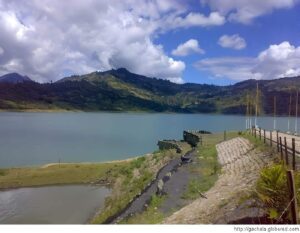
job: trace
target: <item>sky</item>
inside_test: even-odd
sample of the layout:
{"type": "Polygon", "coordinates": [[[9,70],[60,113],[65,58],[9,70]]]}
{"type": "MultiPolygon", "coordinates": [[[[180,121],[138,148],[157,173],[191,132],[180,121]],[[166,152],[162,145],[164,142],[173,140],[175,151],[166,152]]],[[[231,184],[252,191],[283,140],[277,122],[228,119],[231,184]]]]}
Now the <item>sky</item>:
{"type": "Polygon", "coordinates": [[[41,83],[53,81],[75,74],[81,74],[112,69],[125,68],[134,73],[169,80],[176,83],[204,83],[220,85],[227,85],[249,79],[272,79],[300,75],[300,0],[158,0],[46,0],[0,0],[0,75],[12,72],[17,72],[41,83]]]}

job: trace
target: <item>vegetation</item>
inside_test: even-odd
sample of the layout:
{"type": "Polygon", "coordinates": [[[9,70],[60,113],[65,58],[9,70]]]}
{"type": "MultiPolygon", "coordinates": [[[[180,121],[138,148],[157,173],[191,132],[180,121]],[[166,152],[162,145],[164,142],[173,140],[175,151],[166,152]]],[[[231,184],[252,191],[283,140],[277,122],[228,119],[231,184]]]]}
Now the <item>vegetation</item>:
{"type": "Polygon", "coordinates": [[[145,211],[139,214],[135,214],[134,216],[124,220],[119,223],[124,224],[154,224],[161,223],[165,217],[163,213],[161,213],[158,209],[163,202],[165,198],[166,197],[162,196],[153,195],[149,204],[145,211]]]}
{"type": "MultiPolygon", "coordinates": [[[[221,133],[217,133],[215,134],[211,134],[203,135],[203,145],[198,145],[197,149],[198,155],[198,161],[196,166],[191,166],[191,171],[197,175],[197,178],[189,181],[187,191],[183,194],[182,198],[187,199],[191,199],[193,200],[198,198],[206,191],[210,189],[218,178],[218,175],[220,170],[220,166],[218,162],[217,155],[217,151],[215,145],[220,142],[224,139],[224,135],[221,133]]],[[[226,136],[228,140],[229,139],[237,136],[238,134],[235,132],[228,132],[226,136]]]]}
{"type": "MultiPolygon", "coordinates": [[[[248,198],[254,198],[262,204],[262,207],[266,212],[271,220],[278,222],[286,222],[290,217],[289,210],[288,206],[290,201],[286,174],[287,168],[284,163],[280,161],[279,156],[275,148],[263,143],[263,141],[258,138],[256,138],[247,133],[243,134],[243,136],[251,141],[255,147],[257,149],[265,153],[274,155],[274,163],[269,165],[261,170],[259,179],[257,181],[255,191],[251,194],[249,194],[248,198]]],[[[294,175],[296,190],[300,190],[300,173],[295,170],[294,175]]],[[[297,203],[300,208],[300,193],[296,191],[297,195],[297,203]]]]}
{"type": "Polygon", "coordinates": [[[286,170],[283,165],[277,164],[266,168],[261,171],[259,180],[257,182],[256,189],[256,193],[258,197],[262,202],[267,209],[270,216],[275,219],[279,217],[284,210],[288,204],[289,200],[286,175],[286,170]]]}
{"type": "MultiPolygon", "coordinates": [[[[155,177],[160,168],[162,168],[169,161],[176,156],[180,156],[173,150],[164,150],[157,152],[153,155],[142,157],[132,161],[129,166],[123,169],[117,179],[113,186],[112,190],[112,194],[106,199],[105,206],[104,210],[100,211],[102,212],[92,220],[92,223],[102,223],[106,221],[111,217],[115,215],[125,208],[130,201],[144,189],[155,177]]],[[[191,148],[185,143],[181,143],[181,148],[183,148],[183,153],[187,152],[191,148]]]]}
{"type": "MultiPolygon", "coordinates": [[[[287,78],[275,80],[250,80],[227,86],[219,86],[203,84],[178,84],[172,83],[166,80],[151,78],[131,73],[125,69],[117,69],[104,72],[96,72],[80,76],[73,76],[65,78],[54,83],[41,84],[33,82],[16,83],[10,82],[0,82],[0,109],[4,110],[25,111],[31,111],[35,110],[48,111],[68,110],[77,111],[142,111],[161,112],[210,113],[244,114],[246,109],[246,95],[250,94],[250,99],[254,99],[257,81],[261,92],[259,113],[272,114],[273,110],[273,96],[280,96],[277,100],[277,114],[288,114],[288,105],[290,94],[295,88],[300,86],[300,77],[294,78],[287,78]]],[[[296,98],[292,98],[293,105],[296,98]]],[[[254,113],[254,105],[252,109],[254,113]]]]}
{"type": "Polygon", "coordinates": [[[45,185],[64,184],[92,183],[102,180],[107,184],[113,183],[119,173],[127,167],[130,162],[126,161],[121,162],[103,163],[84,164],[86,163],[78,164],[55,164],[47,166],[41,167],[18,168],[0,169],[0,189],[24,187],[45,185]]]}

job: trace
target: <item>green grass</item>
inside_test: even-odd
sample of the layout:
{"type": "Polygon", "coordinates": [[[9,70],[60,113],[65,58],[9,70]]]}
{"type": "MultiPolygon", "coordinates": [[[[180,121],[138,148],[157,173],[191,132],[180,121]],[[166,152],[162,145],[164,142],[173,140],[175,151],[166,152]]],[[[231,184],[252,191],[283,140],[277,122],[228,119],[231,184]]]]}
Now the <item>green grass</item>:
{"type": "Polygon", "coordinates": [[[161,223],[165,217],[163,213],[158,210],[158,206],[159,208],[165,199],[165,198],[166,197],[162,196],[153,195],[149,204],[149,205],[144,212],[137,214],[133,215],[135,216],[130,217],[127,219],[119,223],[124,224],[154,224],[161,223]]]}
{"type": "Polygon", "coordinates": [[[247,132],[243,132],[241,136],[247,139],[253,144],[255,148],[265,153],[270,153],[277,154],[276,147],[270,147],[269,141],[267,139],[265,144],[263,141],[263,140],[264,139],[260,140],[258,135],[256,138],[249,133],[247,132]]]}
{"type": "Polygon", "coordinates": [[[59,165],[57,164],[46,167],[13,168],[5,169],[0,169],[0,189],[24,187],[45,185],[64,184],[88,183],[95,182],[101,179],[107,180],[109,182],[113,182],[120,172],[120,171],[128,166],[129,162],[111,162],[113,163],[77,164],[63,164],[59,165]]]}
{"type": "MultiPolygon", "coordinates": [[[[103,211],[91,221],[97,224],[105,222],[109,217],[113,216],[125,208],[127,204],[149,184],[155,177],[159,169],[165,165],[168,161],[177,156],[180,156],[173,150],[161,150],[163,151],[158,151],[153,155],[145,157],[141,157],[134,160],[127,166],[124,168],[122,168],[120,175],[114,185],[112,193],[106,200],[105,207],[103,211]]],[[[190,148],[186,143],[181,147],[184,149],[183,153],[187,152],[190,148]]]]}
{"type": "MultiPolygon", "coordinates": [[[[196,165],[190,167],[191,171],[199,177],[189,180],[187,191],[183,193],[182,198],[187,199],[193,200],[199,198],[203,193],[211,188],[214,184],[218,178],[220,167],[219,162],[218,164],[216,145],[217,144],[224,140],[224,133],[216,133],[212,134],[206,134],[202,136],[203,145],[199,145],[196,149],[198,154],[197,158],[198,160],[196,165]]],[[[238,132],[228,131],[230,132],[226,132],[226,139],[228,140],[238,136],[238,132]]]]}

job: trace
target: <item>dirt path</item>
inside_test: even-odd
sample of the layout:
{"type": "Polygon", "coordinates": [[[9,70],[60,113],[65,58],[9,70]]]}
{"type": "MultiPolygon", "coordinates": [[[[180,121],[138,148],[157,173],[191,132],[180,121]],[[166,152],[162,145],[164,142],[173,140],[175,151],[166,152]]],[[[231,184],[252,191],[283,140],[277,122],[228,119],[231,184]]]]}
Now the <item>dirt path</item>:
{"type": "MultiPolygon", "coordinates": [[[[124,219],[137,213],[141,213],[145,208],[145,204],[148,204],[151,199],[152,195],[156,193],[159,180],[165,178],[166,174],[171,172],[179,167],[182,163],[181,159],[182,158],[178,157],[172,160],[159,171],[157,175],[155,180],[147,187],[142,191],[141,195],[137,197],[130,203],[128,207],[123,210],[119,215],[110,221],[106,222],[109,223],[117,223],[124,219]]],[[[194,149],[185,154],[184,157],[189,158],[190,158],[195,154],[194,149]]]]}
{"type": "Polygon", "coordinates": [[[213,187],[205,193],[206,198],[200,198],[180,210],[176,212],[165,220],[164,223],[171,224],[194,224],[205,223],[205,224],[218,222],[220,223],[219,219],[222,218],[226,219],[226,216],[232,213],[235,209],[235,205],[239,200],[242,193],[247,193],[252,190],[256,180],[258,179],[260,169],[268,163],[272,159],[253,149],[249,141],[240,137],[238,137],[233,139],[217,144],[218,159],[220,164],[222,165],[221,175],[213,187]],[[231,209],[223,208],[225,206],[231,206],[231,209]]]}

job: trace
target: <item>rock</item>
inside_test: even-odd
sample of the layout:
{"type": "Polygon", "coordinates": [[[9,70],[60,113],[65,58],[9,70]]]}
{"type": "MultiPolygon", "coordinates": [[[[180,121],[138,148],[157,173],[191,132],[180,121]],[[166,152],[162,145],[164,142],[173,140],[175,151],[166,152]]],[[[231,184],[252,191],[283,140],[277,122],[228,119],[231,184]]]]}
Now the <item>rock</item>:
{"type": "Polygon", "coordinates": [[[173,175],[171,174],[173,173],[169,172],[164,176],[171,177],[173,175]]]}
{"type": "Polygon", "coordinates": [[[162,179],[161,178],[158,182],[157,187],[157,192],[155,192],[159,195],[162,195],[163,193],[163,189],[164,183],[162,179]]]}

